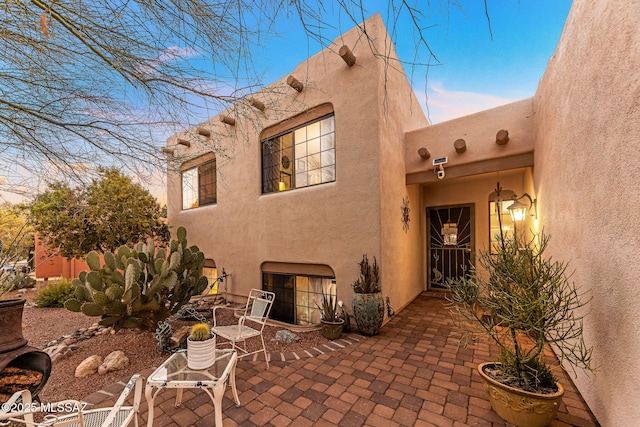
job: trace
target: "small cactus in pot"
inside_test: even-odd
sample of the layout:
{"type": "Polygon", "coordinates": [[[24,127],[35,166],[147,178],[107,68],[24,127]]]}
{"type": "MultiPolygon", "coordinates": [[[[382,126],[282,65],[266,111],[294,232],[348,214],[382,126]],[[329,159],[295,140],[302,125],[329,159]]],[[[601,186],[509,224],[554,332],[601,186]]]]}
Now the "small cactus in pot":
{"type": "Polygon", "coordinates": [[[216,340],[215,335],[211,333],[211,328],[209,324],[205,323],[199,323],[192,326],[187,342],[187,364],[190,369],[198,370],[207,369],[215,362],[216,340]]]}
{"type": "Polygon", "coordinates": [[[193,341],[204,341],[210,338],[211,330],[210,326],[206,323],[199,323],[192,326],[190,331],[189,338],[193,341]]]}

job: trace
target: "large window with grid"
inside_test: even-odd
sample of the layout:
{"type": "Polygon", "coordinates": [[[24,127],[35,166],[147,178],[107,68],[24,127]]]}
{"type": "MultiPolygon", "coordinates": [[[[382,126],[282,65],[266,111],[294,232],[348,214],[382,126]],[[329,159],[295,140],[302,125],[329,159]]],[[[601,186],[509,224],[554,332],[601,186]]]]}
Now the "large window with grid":
{"type": "Polygon", "coordinates": [[[203,163],[195,167],[183,170],[182,175],[182,187],[183,209],[190,209],[205,205],[213,204],[217,202],[216,160],[214,158],[203,163]]]}
{"type": "Polygon", "coordinates": [[[262,183],[263,193],[269,193],[294,189],[336,181],[335,127],[334,116],[329,115],[262,141],[262,183]]]}

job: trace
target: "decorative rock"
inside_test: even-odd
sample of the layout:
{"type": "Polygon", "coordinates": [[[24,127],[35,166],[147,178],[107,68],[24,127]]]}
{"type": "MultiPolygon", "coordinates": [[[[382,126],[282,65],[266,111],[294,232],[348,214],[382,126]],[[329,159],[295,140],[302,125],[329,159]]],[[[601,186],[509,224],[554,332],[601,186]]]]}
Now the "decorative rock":
{"type": "Polygon", "coordinates": [[[73,349],[68,346],[64,344],[58,344],[53,346],[45,348],[44,350],[50,357],[53,363],[54,363],[67,357],[71,353],[73,349]]]}
{"type": "Polygon", "coordinates": [[[301,339],[299,336],[287,330],[280,330],[276,332],[274,340],[286,343],[291,343],[300,341],[301,339]]]}
{"type": "Polygon", "coordinates": [[[183,326],[175,332],[169,339],[169,349],[182,348],[186,348],[187,342],[187,338],[189,334],[190,330],[190,326],[183,326]]]}
{"type": "Polygon", "coordinates": [[[129,360],[123,352],[118,350],[112,352],[106,356],[102,364],[97,368],[98,374],[103,375],[109,372],[118,370],[126,368],[129,364],[129,360]]]}
{"type": "Polygon", "coordinates": [[[98,355],[94,355],[87,358],[80,363],[77,367],[75,371],[75,377],[78,378],[85,377],[94,373],[98,370],[98,368],[102,363],[102,358],[98,355]]]}

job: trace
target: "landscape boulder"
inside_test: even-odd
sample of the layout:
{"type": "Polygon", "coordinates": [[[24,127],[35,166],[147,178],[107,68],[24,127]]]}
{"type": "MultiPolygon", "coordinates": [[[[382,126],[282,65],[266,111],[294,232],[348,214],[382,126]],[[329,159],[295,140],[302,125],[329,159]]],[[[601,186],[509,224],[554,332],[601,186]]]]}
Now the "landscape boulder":
{"type": "Polygon", "coordinates": [[[79,378],[88,376],[96,372],[98,368],[102,363],[102,358],[98,355],[92,355],[82,361],[77,367],[75,371],[75,377],[79,378]]]}
{"type": "Polygon", "coordinates": [[[129,360],[123,352],[118,350],[119,351],[114,351],[107,355],[102,363],[98,368],[98,372],[101,376],[109,372],[123,369],[127,367],[129,363],[129,360]]]}
{"type": "Polygon", "coordinates": [[[277,341],[287,343],[292,343],[297,342],[301,340],[301,338],[297,335],[288,330],[280,330],[276,332],[274,340],[277,341]]]}

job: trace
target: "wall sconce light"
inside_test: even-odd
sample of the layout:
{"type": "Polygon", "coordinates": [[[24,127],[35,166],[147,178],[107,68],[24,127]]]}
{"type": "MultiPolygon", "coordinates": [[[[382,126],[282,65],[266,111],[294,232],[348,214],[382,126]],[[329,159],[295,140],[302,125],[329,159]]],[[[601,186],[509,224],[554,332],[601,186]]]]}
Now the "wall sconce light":
{"type": "Polygon", "coordinates": [[[525,193],[519,197],[514,196],[514,200],[512,204],[507,207],[513,221],[518,222],[524,220],[528,214],[529,210],[533,209],[533,213],[531,215],[537,219],[537,199],[532,199],[531,196],[525,193]],[[528,199],[529,205],[528,205],[519,201],[524,198],[528,199]]]}
{"type": "Polygon", "coordinates": [[[278,187],[279,191],[284,191],[286,189],[285,184],[281,176],[281,178],[279,182],[278,187]]]}

